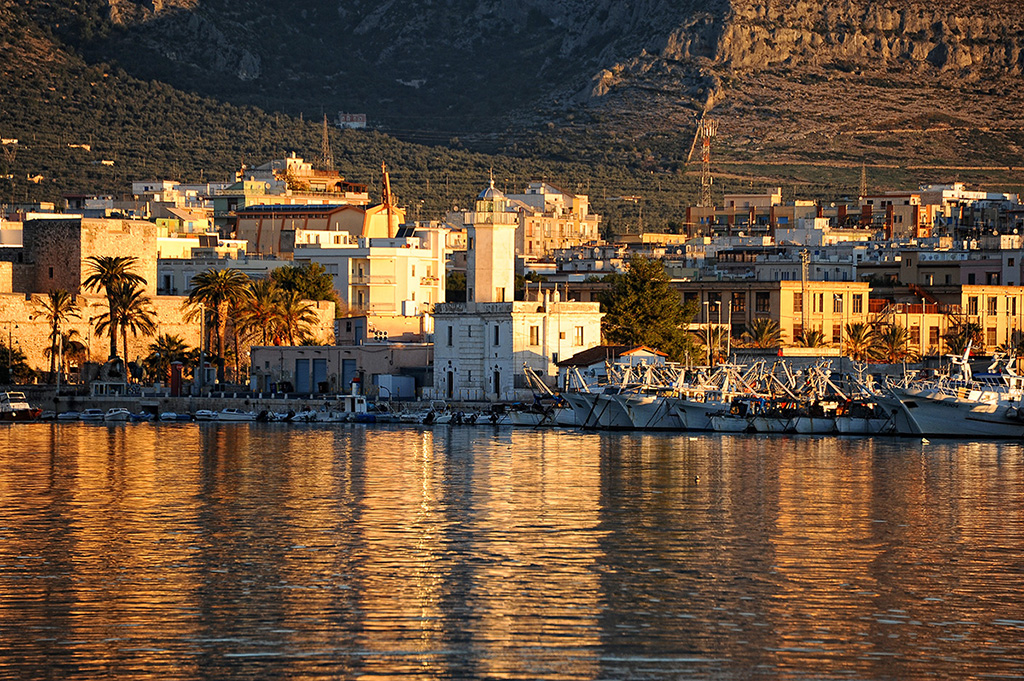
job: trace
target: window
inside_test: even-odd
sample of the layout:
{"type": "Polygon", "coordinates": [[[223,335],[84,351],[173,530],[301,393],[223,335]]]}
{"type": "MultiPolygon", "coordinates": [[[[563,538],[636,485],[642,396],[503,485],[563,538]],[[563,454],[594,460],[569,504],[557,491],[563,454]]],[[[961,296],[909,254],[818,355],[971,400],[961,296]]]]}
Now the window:
{"type": "Polygon", "coordinates": [[[976,282],[976,274],[974,273],[969,273],[968,276],[968,285],[974,285],[976,282]]]}
{"type": "Polygon", "coordinates": [[[770,292],[755,292],[755,312],[760,313],[768,313],[771,311],[770,292]]]}
{"type": "Polygon", "coordinates": [[[909,340],[910,344],[915,345],[919,345],[921,336],[920,331],[920,327],[916,326],[912,326],[909,331],[909,340]]]}
{"type": "Polygon", "coordinates": [[[1007,306],[1006,308],[1008,316],[1017,316],[1017,298],[1007,298],[1007,306]]]}
{"type": "Polygon", "coordinates": [[[979,305],[978,296],[970,296],[968,299],[968,315],[974,316],[978,315],[979,305]]]}
{"type": "Polygon", "coordinates": [[[352,331],[352,322],[350,321],[346,321],[346,333],[351,333],[352,331]]]}
{"type": "Polygon", "coordinates": [[[467,246],[468,250],[472,250],[473,248],[473,238],[469,237],[467,241],[467,246]]]}
{"type": "Polygon", "coordinates": [[[843,294],[833,294],[833,313],[838,314],[842,314],[844,305],[843,294]]]}
{"type": "Polygon", "coordinates": [[[929,329],[929,343],[930,347],[937,347],[939,344],[939,327],[935,326],[931,326],[929,329]]]}
{"type": "Polygon", "coordinates": [[[997,315],[997,305],[998,299],[992,295],[987,298],[987,315],[997,315]]]}
{"type": "Polygon", "coordinates": [[[496,324],[494,327],[493,344],[494,346],[498,346],[500,343],[500,326],[496,324]]]}
{"type": "Polygon", "coordinates": [[[842,324],[838,323],[833,325],[832,334],[832,343],[840,343],[843,338],[843,333],[842,324]]]}
{"type": "Polygon", "coordinates": [[[986,331],[986,343],[989,348],[993,348],[997,345],[996,336],[997,332],[996,328],[987,328],[986,331]]]}
{"type": "Polygon", "coordinates": [[[733,313],[744,313],[746,310],[746,297],[744,293],[733,293],[732,298],[732,303],[731,308],[733,313]]]}
{"type": "Polygon", "coordinates": [[[416,274],[416,267],[417,266],[413,265],[411,267],[411,277],[415,278],[416,274]]]}
{"type": "Polygon", "coordinates": [[[802,324],[796,322],[793,326],[793,337],[794,341],[799,338],[802,334],[802,324]]]}
{"type": "Polygon", "coordinates": [[[559,340],[565,340],[566,337],[565,332],[559,332],[559,340]]]}
{"type": "Polygon", "coordinates": [[[535,346],[539,345],[539,326],[534,325],[529,327],[529,343],[531,346],[535,346]]]}
{"type": "Polygon", "coordinates": [[[802,293],[798,292],[793,293],[793,310],[796,314],[803,311],[803,302],[802,293]]]}
{"type": "Polygon", "coordinates": [[[453,345],[453,327],[448,325],[447,330],[447,346],[450,347],[453,345]]]}
{"type": "Polygon", "coordinates": [[[815,295],[815,312],[824,312],[824,293],[820,293],[815,295]]]}
{"type": "Polygon", "coordinates": [[[54,270],[53,267],[49,267],[49,278],[52,279],[53,279],[54,274],[54,270]]]}
{"type": "Polygon", "coordinates": [[[852,312],[855,314],[863,314],[863,297],[860,295],[856,295],[852,297],[852,312]]]}
{"type": "Polygon", "coordinates": [[[584,326],[576,326],[575,329],[574,339],[573,346],[582,346],[584,343],[584,326]]]}

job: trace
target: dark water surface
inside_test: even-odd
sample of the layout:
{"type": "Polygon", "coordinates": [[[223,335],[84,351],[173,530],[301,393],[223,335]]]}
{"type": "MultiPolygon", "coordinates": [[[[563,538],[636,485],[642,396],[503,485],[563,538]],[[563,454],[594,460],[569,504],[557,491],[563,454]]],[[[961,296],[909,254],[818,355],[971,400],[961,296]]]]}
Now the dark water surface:
{"type": "Polygon", "coordinates": [[[755,436],[619,435],[483,428],[289,427],[256,424],[148,425],[37,424],[0,427],[0,678],[520,678],[524,679],[805,678],[1024,678],[1024,446],[1014,443],[755,436]]]}

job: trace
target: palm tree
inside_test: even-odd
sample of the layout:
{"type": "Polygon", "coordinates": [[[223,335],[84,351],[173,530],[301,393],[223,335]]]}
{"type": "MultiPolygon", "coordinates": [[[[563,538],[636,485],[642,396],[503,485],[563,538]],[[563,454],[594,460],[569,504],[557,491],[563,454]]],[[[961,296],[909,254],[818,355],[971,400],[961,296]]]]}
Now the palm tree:
{"type": "Polygon", "coordinates": [[[68,291],[61,289],[49,291],[46,297],[37,303],[37,309],[50,325],[50,332],[49,336],[50,376],[54,376],[57,370],[57,360],[59,355],[63,335],[60,327],[74,318],[80,318],[78,306],[74,298],[68,291]]]}
{"type": "MultiPolygon", "coordinates": [[[[118,323],[116,314],[111,314],[113,310],[113,292],[115,286],[121,284],[141,285],[145,283],[145,278],[134,271],[139,261],[135,256],[90,256],[86,261],[90,274],[83,282],[83,286],[89,290],[96,290],[103,289],[108,301],[107,323],[110,339],[110,358],[117,356],[118,323]]],[[[97,323],[97,332],[102,332],[97,323]]]]}
{"type": "Polygon", "coordinates": [[[118,322],[122,337],[125,361],[128,359],[128,335],[129,331],[134,337],[141,335],[150,336],[156,332],[156,316],[150,304],[150,299],[144,294],[143,290],[132,286],[122,286],[118,292],[117,303],[119,317],[118,322]]]}
{"type": "Polygon", "coordinates": [[[806,329],[794,340],[798,346],[810,348],[816,348],[826,346],[824,335],[822,331],[818,329],[806,329]]]}
{"type": "Polygon", "coordinates": [[[962,355],[966,350],[969,343],[973,348],[978,349],[983,348],[983,329],[980,324],[961,318],[952,317],[950,321],[949,329],[944,336],[949,354],[962,355]]]}
{"type": "Polygon", "coordinates": [[[52,367],[54,360],[58,360],[57,370],[62,376],[66,373],[65,368],[67,362],[70,358],[80,365],[82,358],[85,353],[85,346],[78,331],[72,328],[67,331],[61,332],[59,342],[56,347],[52,346],[43,349],[44,356],[50,358],[52,367]]]}
{"type": "Polygon", "coordinates": [[[716,326],[701,328],[698,334],[699,342],[705,347],[705,354],[710,348],[711,362],[716,363],[723,359],[722,349],[725,345],[726,331],[723,327],[716,326]]]}
{"type": "Polygon", "coordinates": [[[251,283],[249,288],[250,294],[241,304],[237,320],[241,323],[242,328],[251,335],[261,337],[263,346],[267,346],[272,342],[276,343],[279,334],[280,322],[280,308],[279,304],[281,291],[272,279],[261,279],[251,283]]]}
{"type": "Polygon", "coordinates": [[[247,275],[236,269],[227,268],[219,270],[210,269],[195,276],[192,280],[188,303],[195,307],[204,307],[211,310],[218,340],[218,380],[224,380],[224,363],[228,314],[228,308],[233,304],[237,304],[248,296],[250,280],[247,275]]]}
{"type": "Polygon", "coordinates": [[[781,330],[778,322],[769,318],[759,318],[754,320],[751,324],[747,326],[743,334],[743,338],[752,346],[758,348],[770,348],[779,346],[781,335],[781,330]]]}
{"type": "Polygon", "coordinates": [[[858,362],[864,362],[871,357],[876,341],[875,332],[871,325],[864,322],[848,323],[845,328],[846,337],[844,343],[845,354],[858,362]]]}
{"type": "Polygon", "coordinates": [[[286,291],[281,294],[278,306],[282,329],[289,345],[296,346],[296,339],[302,339],[309,334],[310,327],[319,320],[314,311],[314,306],[311,302],[303,299],[300,293],[293,291],[286,291]]]}
{"type": "Polygon", "coordinates": [[[158,377],[162,380],[168,380],[172,362],[186,362],[189,348],[178,335],[161,334],[149,346],[150,354],[145,358],[144,363],[151,377],[158,377]]]}
{"type": "Polygon", "coordinates": [[[907,329],[898,324],[891,324],[877,332],[877,354],[881,361],[892,364],[902,362],[912,358],[913,354],[909,347],[910,335],[907,329]]]}

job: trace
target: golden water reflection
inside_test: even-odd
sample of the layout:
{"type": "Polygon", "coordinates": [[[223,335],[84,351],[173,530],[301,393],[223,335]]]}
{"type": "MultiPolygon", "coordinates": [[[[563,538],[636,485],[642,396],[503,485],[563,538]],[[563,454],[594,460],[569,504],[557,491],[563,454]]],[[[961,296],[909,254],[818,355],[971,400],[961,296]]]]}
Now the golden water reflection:
{"type": "Polygon", "coordinates": [[[303,428],[250,424],[123,425],[39,424],[0,429],[0,677],[131,675],[140,678],[262,677],[471,678],[747,677],[748,673],[883,678],[941,675],[951,669],[977,676],[1024,674],[1024,601],[1018,573],[1024,561],[1024,464],[1019,444],[748,436],[642,436],[497,429],[303,428]]]}

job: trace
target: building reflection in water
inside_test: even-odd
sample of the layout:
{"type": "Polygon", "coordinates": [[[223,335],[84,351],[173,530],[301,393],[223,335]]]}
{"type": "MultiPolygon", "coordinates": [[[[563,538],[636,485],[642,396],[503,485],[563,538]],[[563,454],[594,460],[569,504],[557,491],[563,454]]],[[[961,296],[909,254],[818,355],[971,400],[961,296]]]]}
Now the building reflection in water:
{"type": "Polygon", "coordinates": [[[926,445],[914,440],[678,435],[628,435],[479,428],[304,428],[267,425],[76,426],[40,424],[5,430],[0,452],[0,677],[101,676],[117,671],[141,678],[297,676],[451,678],[617,678],[644,673],[725,677],[754,669],[777,676],[817,671],[861,677],[921,677],[954,667],[980,675],[1023,673],[1018,618],[1024,604],[1016,568],[1024,558],[1024,482],[1021,445],[1004,443],[926,445]]]}

